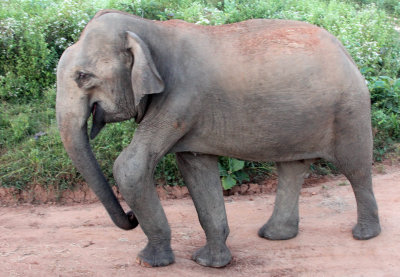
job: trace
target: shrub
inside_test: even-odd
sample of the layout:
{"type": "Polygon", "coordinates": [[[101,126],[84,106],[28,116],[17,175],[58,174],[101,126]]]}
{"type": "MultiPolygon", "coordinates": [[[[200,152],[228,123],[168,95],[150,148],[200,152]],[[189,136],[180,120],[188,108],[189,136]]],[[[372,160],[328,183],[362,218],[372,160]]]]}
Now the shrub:
{"type": "Polygon", "coordinates": [[[180,172],[177,166],[175,154],[167,154],[159,163],[156,168],[155,175],[155,179],[157,184],[164,185],[170,185],[174,186],[177,185],[182,186],[184,185],[182,177],[180,172]]]}
{"type": "Polygon", "coordinates": [[[394,143],[400,141],[400,79],[395,79],[385,76],[378,77],[373,77],[369,83],[370,93],[371,91],[372,115],[372,123],[374,127],[374,152],[376,160],[381,160],[386,152],[392,148],[394,143]]]}
{"type": "Polygon", "coordinates": [[[42,96],[42,91],[52,84],[55,80],[51,64],[54,54],[49,50],[45,41],[43,33],[41,33],[42,28],[38,27],[26,14],[23,21],[18,21],[12,18],[4,19],[0,18],[0,88],[0,100],[33,99],[38,99],[42,96]]]}
{"type": "Polygon", "coordinates": [[[42,23],[45,27],[46,41],[52,52],[56,54],[57,58],[53,61],[56,62],[66,48],[78,40],[81,32],[85,26],[94,15],[97,9],[84,1],[75,1],[67,0],[69,1],[54,2],[48,5],[45,14],[46,19],[42,23]]]}
{"type": "Polygon", "coordinates": [[[380,8],[383,9],[385,9],[387,12],[396,16],[400,16],[400,2],[397,0],[352,0],[355,2],[362,5],[366,5],[374,3],[380,8]]]}
{"type": "MultiPolygon", "coordinates": [[[[54,117],[55,111],[54,103],[55,93],[54,87],[44,93],[45,99],[52,103],[47,109],[43,109],[43,102],[31,102],[30,114],[22,112],[26,105],[4,105],[5,111],[0,124],[0,129],[2,133],[0,137],[0,154],[2,149],[10,150],[0,156],[0,185],[17,187],[22,189],[26,186],[32,184],[41,184],[45,186],[53,186],[58,189],[65,189],[83,181],[81,176],[76,171],[63,147],[54,117]]],[[[131,120],[121,123],[109,124],[91,144],[94,152],[105,175],[113,185],[112,172],[113,162],[123,148],[129,144],[135,129],[135,125],[131,120]]]]}
{"type": "Polygon", "coordinates": [[[64,50],[70,45],[77,40],[82,29],[99,8],[82,0],[52,1],[48,0],[30,1],[23,0],[9,1],[5,0],[1,3],[0,16],[0,100],[25,101],[41,98],[43,91],[55,83],[55,68],[58,60],[64,50]]]}

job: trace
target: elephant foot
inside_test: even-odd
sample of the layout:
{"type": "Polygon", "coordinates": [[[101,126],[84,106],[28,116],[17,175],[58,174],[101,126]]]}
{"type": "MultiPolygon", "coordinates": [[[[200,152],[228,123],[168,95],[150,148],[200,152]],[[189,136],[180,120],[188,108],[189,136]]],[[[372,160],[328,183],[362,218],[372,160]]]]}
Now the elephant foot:
{"type": "Polygon", "coordinates": [[[206,245],[198,250],[193,254],[192,259],[197,263],[203,266],[213,267],[218,268],[226,266],[230,262],[232,258],[231,252],[225,244],[226,243],[215,245],[210,245],[208,242],[206,245]]]}
{"type": "Polygon", "coordinates": [[[271,240],[287,240],[296,237],[298,233],[298,224],[272,224],[268,222],[258,231],[258,235],[263,238],[265,238],[271,240]]]}
{"type": "Polygon", "coordinates": [[[381,230],[380,224],[378,223],[363,224],[357,223],[359,224],[356,224],[352,231],[353,235],[354,238],[358,240],[366,240],[374,237],[380,234],[381,230]]]}
{"type": "Polygon", "coordinates": [[[147,244],[147,245],[138,255],[136,259],[136,262],[140,265],[146,267],[155,267],[166,266],[170,264],[174,263],[175,258],[172,250],[170,246],[170,245],[164,247],[158,246],[153,246],[149,244],[147,244]]]}

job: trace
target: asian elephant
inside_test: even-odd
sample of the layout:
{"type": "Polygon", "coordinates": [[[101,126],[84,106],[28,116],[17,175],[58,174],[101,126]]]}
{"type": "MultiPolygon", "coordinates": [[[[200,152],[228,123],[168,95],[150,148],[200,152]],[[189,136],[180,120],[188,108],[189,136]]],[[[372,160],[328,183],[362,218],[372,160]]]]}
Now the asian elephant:
{"type": "Polygon", "coordinates": [[[115,224],[126,230],[134,228],[139,223],[148,238],[148,244],[138,255],[137,261],[146,266],[164,266],[174,262],[174,255],[170,245],[171,231],[154,186],[153,173],[158,162],[166,153],[176,153],[179,168],[195,204],[201,225],[206,235],[207,244],[193,254],[192,258],[201,265],[221,268],[230,262],[231,254],[225,243],[229,232],[216,157],[221,155],[247,160],[276,162],[279,176],[278,189],[273,214],[257,235],[274,240],[290,239],[297,235],[299,220],[298,202],[300,189],[309,166],[315,159],[322,158],[333,163],[350,181],[356,198],[358,222],[353,229],[355,239],[369,239],[381,233],[378,212],[371,181],[372,145],[369,92],[364,79],[351,58],[339,41],[325,30],[303,22],[259,19],[219,26],[202,26],[175,20],[162,22],[149,20],[117,11],[103,10],[88,23],[77,42],[66,50],[60,59],[57,71],[57,120],[63,144],[74,164],[104,205],[115,224]],[[132,140],[115,161],[113,175],[125,200],[133,211],[125,214],[100,169],[89,144],[87,121],[90,116],[94,116],[89,138],[94,139],[105,124],[134,118],[139,124],[132,140]]]}

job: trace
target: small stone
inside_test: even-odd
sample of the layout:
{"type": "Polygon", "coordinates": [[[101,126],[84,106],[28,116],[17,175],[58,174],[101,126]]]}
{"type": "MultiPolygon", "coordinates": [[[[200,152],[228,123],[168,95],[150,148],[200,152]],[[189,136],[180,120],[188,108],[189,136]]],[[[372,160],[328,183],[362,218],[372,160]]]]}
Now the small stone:
{"type": "Polygon", "coordinates": [[[39,132],[34,135],[34,139],[37,140],[42,136],[47,135],[47,133],[42,131],[39,132]]]}
{"type": "Polygon", "coordinates": [[[157,186],[157,192],[160,200],[164,200],[168,198],[167,197],[168,194],[164,187],[165,186],[157,186]]]}
{"type": "Polygon", "coordinates": [[[250,185],[249,183],[248,194],[256,194],[260,193],[261,190],[259,185],[257,184],[251,183],[250,185]]]}
{"type": "Polygon", "coordinates": [[[237,185],[235,186],[231,189],[233,195],[235,195],[239,194],[241,190],[241,186],[237,185]]]}
{"type": "Polygon", "coordinates": [[[181,190],[179,186],[173,186],[172,189],[172,191],[171,191],[173,195],[173,197],[178,199],[182,198],[182,194],[181,190]]]}
{"type": "Polygon", "coordinates": [[[268,189],[266,185],[265,184],[261,184],[263,185],[260,185],[260,189],[261,193],[267,193],[268,191],[268,189]]]}
{"type": "Polygon", "coordinates": [[[86,190],[85,196],[85,200],[91,203],[96,202],[98,199],[94,192],[92,190],[88,190],[87,192],[86,190]]]}
{"type": "Polygon", "coordinates": [[[46,203],[47,199],[47,193],[40,185],[36,185],[33,189],[34,198],[36,203],[41,204],[46,203]]]}
{"type": "Polygon", "coordinates": [[[242,184],[240,187],[240,194],[244,195],[247,191],[249,187],[247,184],[242,184]]]}
{"type": "Polygon", "coordinates": [[[187,187],[186,186],[182,186],[184,187],[181,187],[181,192],[183,197],[185,197],[189,196],[190,193],[189,192],[187,187]]]}

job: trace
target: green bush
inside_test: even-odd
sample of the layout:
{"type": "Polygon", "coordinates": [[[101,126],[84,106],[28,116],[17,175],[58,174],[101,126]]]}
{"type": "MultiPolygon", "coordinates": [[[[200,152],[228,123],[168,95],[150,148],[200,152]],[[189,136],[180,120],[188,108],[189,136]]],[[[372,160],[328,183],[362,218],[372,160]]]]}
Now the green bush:
{"type": "MultiPolygon", "coordinates": [[[[13,186],[21,189],[30,184],[41,184],[45,186],[53,186],[61,190],[83,181],[81,177],[74,168],[63,147],[54,117],[55,111],[55,89],[50,89],[44,93],[44,98],[51,103],[47,109],[43,109],[43,102],[37,101],[29,103],[31,108],[29,113],[25,112],[26,105],[4,105],[5,111],[0,122],[0,150],[7,149],[5,153],[0,156],[0,186],[13,186]]],[[[124,147],[129,144],[135,129],[135,123],[130,121],[119,123],[109,124],[91,144],[94,152],[105,175],[113,185],[112,172],[113,162],[124,147]]]]}
{"type": "Polygon", "coordinates": [[[170,185],[174,186],[177,185],[182,186],[184,185],[183,180],[177,165],[176,160],[175,154],[167,154],[159,163],[157,166],[155,173],[155,179],[157,184],[164,185],[170,185]]]}
{"type": "Polygon", "coordinates": [[[386,10],[387,12],[396,16],[400,16],[400,2],[397,0],[352,0],[355,2],[362,5],[366,5],[374,3],[375,4],[380,8],[386,10]]]}
{"type": "Polygon", "coordinates": [[[0,100],[15,101],[28,101],[34,99],[40,99],[44,90],[55,83],[55,69],[58,59],[66,48],[78,39],[79,35],[86,24],[100,7],[81,0],[54,1],[46,0],[31,1],[23,0],[10,1],[4,0],[0,5],[0,100]]]}
{"type": "Polygon", "coordinates": [[[369,88],[371,93],[372,113],[372,123],[374,127],[374,152],[376,160],[381,160],[386,152],[394,147],[394,143],[400,141],[400,78],[394,79],[386,76],[372,77],[369,83],[369,88]]]}
{"type": "Polygon", "coordinates": [[[53,72],[54,68],[51,65],[54,55],[48,48],[44,36],[40,27],[35,25],[29,18],[24,21],[18,21],[11,18],[3,19],[0,17],[0,78],[0,100],[20,99],[24,100],[29,99],[39,99],[42,95],[42,91],[55,82],[55,78],[53,72]]]}

